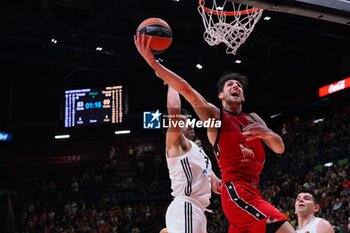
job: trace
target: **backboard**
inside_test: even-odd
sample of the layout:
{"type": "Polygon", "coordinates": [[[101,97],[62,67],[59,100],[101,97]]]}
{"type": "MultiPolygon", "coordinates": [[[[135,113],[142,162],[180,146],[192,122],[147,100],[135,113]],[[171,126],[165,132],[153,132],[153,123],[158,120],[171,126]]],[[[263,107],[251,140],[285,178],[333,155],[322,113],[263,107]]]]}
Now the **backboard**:
{"type": "Polygon", "coordinates": [[[299,15],[332,22],[341,24],[350,25],[350,0],[228,0],[230,1],[245,4],[256,7],[265,9],[266,10],[292,14],[299,15]]]}

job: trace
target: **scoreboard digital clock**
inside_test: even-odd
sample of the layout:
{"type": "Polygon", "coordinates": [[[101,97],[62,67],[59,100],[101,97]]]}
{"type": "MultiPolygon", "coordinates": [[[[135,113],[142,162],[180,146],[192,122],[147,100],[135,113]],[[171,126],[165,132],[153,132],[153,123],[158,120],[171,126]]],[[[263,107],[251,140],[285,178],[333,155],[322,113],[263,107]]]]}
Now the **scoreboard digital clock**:
{"type": "Polygon", "coordinates": [[[80,125],[90,125],[114,123],[122,123],[124,116],[124,110],[123,106],[124,102],[123,86],[119,85],[120,86],[110,86],[102,88],[91,88],[70,90],[66,90],[65,93],[64,127],[74,127],[80,125]]]}

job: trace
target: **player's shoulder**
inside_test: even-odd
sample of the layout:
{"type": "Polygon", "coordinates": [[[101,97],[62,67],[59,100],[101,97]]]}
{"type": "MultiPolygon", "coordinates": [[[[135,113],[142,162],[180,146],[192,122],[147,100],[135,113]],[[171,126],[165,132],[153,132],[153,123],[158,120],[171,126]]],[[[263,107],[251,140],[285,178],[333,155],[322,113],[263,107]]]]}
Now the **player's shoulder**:
{"type": "Polygon", "coordinates": [[[323,218],[320,218],[320,220],[318,224],[322,226],[328,226],[332,227],[332,226],[329,221],[323,218]]]}
{"type": "Polygon", "coordinates": [[[318,231],[316,232],[325,233],[334,233],[334,231],[333,227],[326,219],[320,218],[320,220],[317,224],[317,229],[318,231]]]}
{"type": "Polygon", "coordinates": [[[183,133],[181,133],[178,138],[173,138],[167,137],[166,141],[166,145],[167,157],[170,158],[180,157],[187,153],[187,152],[191,150],[192,146],[192,145],[191,141],[184,136],[183,133]]]}

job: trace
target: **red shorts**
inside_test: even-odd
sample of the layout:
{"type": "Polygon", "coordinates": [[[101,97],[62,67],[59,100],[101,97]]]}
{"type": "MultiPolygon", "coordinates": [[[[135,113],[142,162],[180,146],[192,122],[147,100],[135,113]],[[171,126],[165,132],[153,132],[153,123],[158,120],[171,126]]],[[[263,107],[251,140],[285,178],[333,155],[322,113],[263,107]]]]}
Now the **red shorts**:
{"type": "Polygon", "coordinates": [[[252,184],[244,182],[231,182],[222,187],[221,198],[223,210],[230,223],[229,233],[262,233],[266,232],[266,224],[271,223],[279,222],[288,220],[285,216],[272,205],[263,199],[260,195],[260,191],[252,184]]]}

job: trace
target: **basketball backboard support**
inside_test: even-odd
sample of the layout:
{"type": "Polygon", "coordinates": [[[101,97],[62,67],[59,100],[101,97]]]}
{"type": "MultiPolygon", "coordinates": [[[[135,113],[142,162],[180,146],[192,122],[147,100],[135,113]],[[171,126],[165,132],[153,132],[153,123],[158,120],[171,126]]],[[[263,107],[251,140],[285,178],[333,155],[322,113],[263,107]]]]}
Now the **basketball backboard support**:
{"type": "Polygon", "coordinates": [[[230,1],[265,9],[266,10],[299,15],[332,22],[346,25],[350,25],[350,0],[228,0],[230,1]]]}

